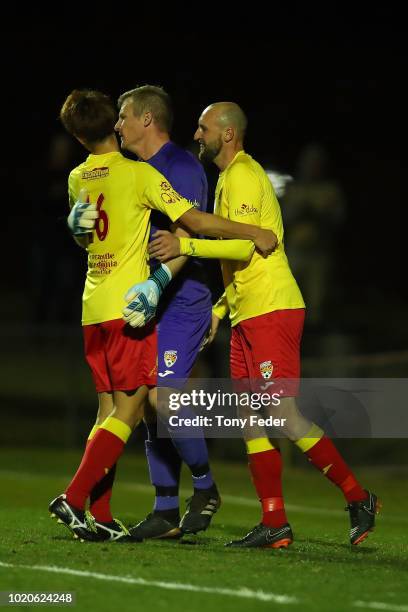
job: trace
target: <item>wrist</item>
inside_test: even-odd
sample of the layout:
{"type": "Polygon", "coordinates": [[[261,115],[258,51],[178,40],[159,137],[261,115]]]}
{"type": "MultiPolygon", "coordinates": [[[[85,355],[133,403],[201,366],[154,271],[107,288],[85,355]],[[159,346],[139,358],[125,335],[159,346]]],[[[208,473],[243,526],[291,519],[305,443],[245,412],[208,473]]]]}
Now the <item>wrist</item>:
{"type": "Polygon", "coordinates": [[[251,239],[254,243],[259,237],[260,233],[262,230],[261,228],[257,226],[253,226],[253,236],[252,234],[251,239]]]}
{"type": "Polygon", "coordinates": [[[156,285],[159,292],[159,297],[163,292],[164,290],[170,282],[172,278],[172,274],[170,270],[166,264],[162,264],[149,276],[149,280],[153,281],[156,285]]]}

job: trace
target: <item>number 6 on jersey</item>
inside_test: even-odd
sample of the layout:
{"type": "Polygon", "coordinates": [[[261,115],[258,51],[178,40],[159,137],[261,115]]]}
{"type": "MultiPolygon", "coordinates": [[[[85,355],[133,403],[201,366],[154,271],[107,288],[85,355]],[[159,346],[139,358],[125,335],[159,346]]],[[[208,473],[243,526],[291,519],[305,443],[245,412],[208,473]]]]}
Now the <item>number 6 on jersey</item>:
{"type": "Polygon", "coordinates": [[[97,220],[95,225],[95,229],[97,236],[100,241],[104,241],[108,233],[109,229],[109,221],[108,216],[105,210],[102,210],[102,206],[105,198],[103,194],[101,193],[98,198],[97,203],[97,209],[99,213],[99,216],[97,220]]]}

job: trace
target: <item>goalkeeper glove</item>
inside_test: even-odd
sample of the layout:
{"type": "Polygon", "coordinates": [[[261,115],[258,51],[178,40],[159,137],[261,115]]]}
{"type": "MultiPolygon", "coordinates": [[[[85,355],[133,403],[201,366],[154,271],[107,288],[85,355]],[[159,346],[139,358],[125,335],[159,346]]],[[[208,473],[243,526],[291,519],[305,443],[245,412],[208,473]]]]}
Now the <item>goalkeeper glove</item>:
{"type": "Polygon", "coordinates": [[[130,303],[123,309],[123,317],[126,322],[133,327],[144,327],[150,320],[154,318],[160,297],[166,286],[170,283],[172,276],[170,269],[165,264],[161,264],[149,278],[145,282],[137,284],[130,288],[125,296],[125,300],[130,303]]]}
{"type": "Polygon", "coordinates": [[[96,221],[100,215],[96,204],[91,204],[88,202],[84,202],[81,200],[85,199],[84,190],[80,191],[79,199],[72,208],[67,220],[68,226],[74,236],[81,236],[89,233],[94,229],[96,221]]]}

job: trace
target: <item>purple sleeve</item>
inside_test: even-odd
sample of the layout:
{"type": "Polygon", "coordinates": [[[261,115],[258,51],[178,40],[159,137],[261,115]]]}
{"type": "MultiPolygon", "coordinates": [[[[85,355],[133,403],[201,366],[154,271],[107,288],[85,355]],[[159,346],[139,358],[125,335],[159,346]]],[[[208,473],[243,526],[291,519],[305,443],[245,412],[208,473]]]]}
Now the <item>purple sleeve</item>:
{"type": "Polygon", "coordinates": [[[191,157],[191,162],[188,158],[185,160],[176,159],[168,170],[167,178],[175,190],[181,195],[194,203],[196,208],[202,211],[206,211],[207,207],[208,186],[206,176],[203,168],[195,159],[191,157]]]}

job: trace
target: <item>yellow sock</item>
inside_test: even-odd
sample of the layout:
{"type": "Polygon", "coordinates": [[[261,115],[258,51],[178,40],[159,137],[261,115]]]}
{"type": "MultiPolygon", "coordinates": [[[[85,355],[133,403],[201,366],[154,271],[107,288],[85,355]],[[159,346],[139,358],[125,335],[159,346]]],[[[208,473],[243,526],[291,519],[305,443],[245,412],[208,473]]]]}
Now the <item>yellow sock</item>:
{"type": "Polygon", "coordinates": [[[262,452],[274,449],[273,445],[270,442],[268,438],[264,437],[246,441],[247,454],[253,454],[262,452]]]}
{"type": "Polygon", "coordinates": [[[119,438],[126,444],[133,430],[123,421],[115,417],[110,416],[99,426],[102,428],[110,432],[115,435],[119,438]]]}
{"type": "Polygon", "coordinates": [[[296,441],[295,440],[295,445],[304,453],[311,449],[323,437],[324,433],[322,429],[315,424],[313,424],[310,430],[307,435],[303,437],[296,441]]]}
{"type": "Polygon", "coordinates": [[[98,423],[97,425],[96,423],[92,428],[88,436],[88,441],[92,440],[92,439],[94,436],[99,427],[98,423]]]}

